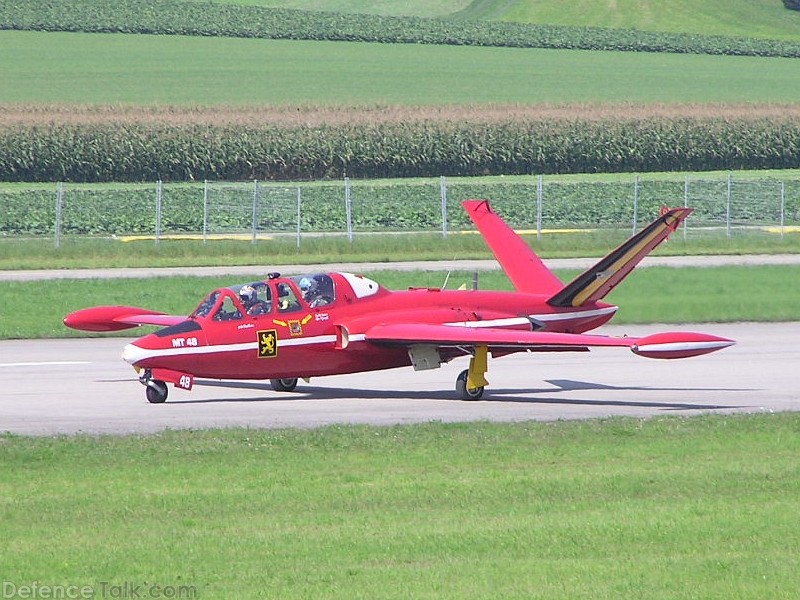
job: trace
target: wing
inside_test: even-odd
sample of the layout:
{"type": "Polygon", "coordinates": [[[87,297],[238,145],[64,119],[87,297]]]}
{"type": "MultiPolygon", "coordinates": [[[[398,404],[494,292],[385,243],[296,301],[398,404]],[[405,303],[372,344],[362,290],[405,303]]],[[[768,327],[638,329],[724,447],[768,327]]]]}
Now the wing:
{"type": "Polygon", "coordinates": [[[71,328],[84,331],[101,332],[119,331],[142,325],[152,325],[164,327],[177,324],[186,320],[186,316],[177,316],[135,307],[121,306],[97,306],[76,311],[67,315],[64,319],[64,324],[71,328]]]}
{"type": "Polygon", "coordinates": [[[491,349],[502,349],[515,348],[538,352],[565,351],[585,351],[592,347],[628,347],[636,354],[652,358],[683,358],[712,352],[733,345],[733,340],[707,334],[690,332],[677,332],[659,333],[640,338],[503,329],[470,327],[430,324],[411,323],[407,324],[390,324],[374,326],[365,332],[365,341],[378,344],[409,346],[426,344],[438,347],[485,346],[491,349]]]}

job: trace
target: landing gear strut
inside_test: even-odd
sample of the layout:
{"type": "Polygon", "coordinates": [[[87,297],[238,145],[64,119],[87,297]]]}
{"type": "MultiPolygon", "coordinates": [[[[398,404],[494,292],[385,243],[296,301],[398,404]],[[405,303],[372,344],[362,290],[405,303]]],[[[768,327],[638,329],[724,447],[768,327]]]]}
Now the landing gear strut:
{"type": "Polygon", "coordinates": [[[168,396],[168,388],[165,382],[152,378],[152,374],[150,370],[145,370],[138,380],[146,387],[146,397],[148,402],[157,404],[165,402],[168,396]]]}
{"type": "Polygon", "coordinates": [[[285,392],[289,392],[293,391],[296,387],[298,383],[298,378],[285,378],[281,379],[270,379],[271,386],[274,391],[285,392]]]}
{"type": "Polygon", "coordinates": [[[456,381],[456,390],[462,400],[477,400],[482,397],[485,387],[488,383],[484,376],[488,368],[488,348],[485,346],[479,346],[475,348],[474,356],[470,360],[469,369],[462,371],[459,375],[456,381]]]}

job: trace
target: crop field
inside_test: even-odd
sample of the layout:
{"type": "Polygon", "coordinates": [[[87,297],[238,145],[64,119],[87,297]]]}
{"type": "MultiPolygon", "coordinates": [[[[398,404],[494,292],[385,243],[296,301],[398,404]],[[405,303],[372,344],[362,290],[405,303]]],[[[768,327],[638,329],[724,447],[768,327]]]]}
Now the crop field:
{"type": "Polygon", "coordinates": [[[281,233],[312,238],[319,234],[343,234],[387,232],[419,233],[475,231],[459,201],[469,198],[486,198],[514,229],[530,230],[630,230],[635,216],[637,227],[650,222],[663,206],[689,205],[695,209],[690,222],[682,233],[693,240],[714,230],[721,237],[737,232],[757,233],[769,227],[780,236],[786,226],[800,226],[800,177],[797,171],[749,172],[762,178],[749,178],[738,173],[666,174],[656,177],[621,174],[615,178],[559,177],[452,178],[373,181],[356,180],[304,183],[220,182],[164,184],[14,185],[0,185],[0,234],[11,236],[29,235],[162,236],[189,234],[252,234],[259,238],[281,233]],[[344,199],[349,191],[349,213],[344,199]]]}
{"type": "Polygon", "coordinates": [[[796,59],[669,54],[385,44],[128,35],[0,31],[0,54],[14,55],[14,61],[0,61],[0,103],[117,104],[227,105],[429,105],[519,103],[682,103],[701,102],[794,103],[800,94],[796,59]]]}
{"type": "MultiPolygon", "coordinates": [[[[232,4],[303,10],[315,10],[346,13],[372,14],[390,16],[412,16],[433,18],[438,17],[445,17],[466,8],[471,4],[473,0],[210,0],[220,4],[232,4]]],[[[189,0],[203,2],[208,0],[189,0]]]]}

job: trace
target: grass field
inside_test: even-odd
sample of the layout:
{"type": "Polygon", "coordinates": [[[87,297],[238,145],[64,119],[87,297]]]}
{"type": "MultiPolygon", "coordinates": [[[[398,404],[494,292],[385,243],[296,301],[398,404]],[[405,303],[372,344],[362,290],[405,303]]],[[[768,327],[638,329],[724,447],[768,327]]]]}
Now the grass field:
{"type": "Polygon", "coordinates": [[[795,59],[548,50],[236,39],[159,36],[0,31],[0,53],[16,57],[13,61],[0,61],[0,75],[5,83],[0,90],[0,103],[235,105],[316,105],[549,103],[638,103],[737,102],[794,103],[800,95],[800,80],[795,59]]]}
{"type": "Polygon", "coordinates": [[[800,416],[789,414],[546,423],[339,427],[308,431],[169,431],[154,436],[30,438],[0,435],[0,514],[3,520],[2,577],[15,585],[136,585],[183,586],[187,598],[544,598],[555,599],[692,598],[717,599],[794,598],[800,583],[796,519],[800,506],[798,467],[800,416]]]}
{"type": "MultiPolygon", "coordinates": [[[[242,241],[222,239],[203,244],[200,240],[162,240],[157,246],[151,237],[125,243],[111,238],[94,238],[86,236],[65,237],[57,250],[52,238],[39,237],[21,238],[14,237],[0,238],[0,270],[144,267],[259,265],[269,268],[287,264],[325,264],[339,262],[379,262],[492,258],[483,238],[476,234],[460,234],[451,231],[446,239],[436,233],[405,235],[356,235],[351,243],[345,235],[316,237],[304,235],[299,248],[293,235],[252,243],[246,233],[242,241]]],[[[693,234],[685,240],[678,236],[657,250],[657,255],[723,255],[800,253],[800,234],[788,233],[784,236],[759,232],[751,234],[738,233],[728,240],[721,231],[707,235],[693,234]]],[[[630,234],[630,229],[589,232],[545,234],[539,239],[530,234],[522,236],[543,258],[561,258],[595,256],[599,258],[624,241],[630,234]]]]}
{"type": "MultiPolygon", "coordinates": [[[[800,279],[800,266],[760,266],[754,267],[682,268],[650,268],[637,270],[606,299],[621,307],[612,322],[616,324],[760,321],[800,321],[800,288],[785,283],[800,279]]],[[[173,314],[189,314],[206,293],[215,288],[244,282],[235,277],[195,277],[188,276],[151,279],[57,280],[43,282],[0,282],[0,306],[15,307],[12,318],[0,320],[0,339],[78,337],[88,335],[65,328],[62,322],[63,316],[72,311],[94,305],[132,305],[173,314]],[[25,308],[21,306],[20,299],[25,299],[25,308]]],[[[472,272],[405,272],[375,271],[368,275],[390,289],[405,289],[411,286],[440,287],[448,280],[448,290],[472,282],[472,272]]],[[[512,290],[510,283],[501,271],[480,273],[480,289],[512,290]]],[[[578,272],[558,272],[563,281],[570,281],[578,272]]]]}
{"type": "Polygon", "coordinates": [[[596,0],[581,0],[570,2],[567,8],[562,0],[439,0],[433,1],[411,0],[213,0],[221,3],[310,10],[322,10],[349,13],[361,13],[395,16],[446,17],[454,15],[458,18],[500,20],[527,23],[640,29],[646,31],[692,32],[708,35],[758,36],[776,39],[800,39],[800,14],[785,9],[782,2],[774,0],[669,0],[658,1],[616,0],[612,2],[596,0]]]}

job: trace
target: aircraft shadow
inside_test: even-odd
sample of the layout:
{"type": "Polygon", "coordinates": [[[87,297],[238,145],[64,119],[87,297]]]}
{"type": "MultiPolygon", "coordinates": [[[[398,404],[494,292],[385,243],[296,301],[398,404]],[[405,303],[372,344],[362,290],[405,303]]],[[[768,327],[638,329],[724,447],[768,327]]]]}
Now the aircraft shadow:
{"type": "MultiPolygon", "coordinates": [[[[682,402],[662,402],[639,400],[588,399],[557,397],[558,392],[591,391],[672,391],[684,393],[705,392],[727,392],[748,391],[741,388],[701,388],[679,387],[617,386],[572,380],[545,380],[555,387],[522,389],[491,388],[479,402],[577,405],[590,406],[610,406],[652,408],[667,410],[715,410],[745,408],[740,405],[713,404],[682,402]],[[542,394],[541,398],[520,394],[542,394]]],[[[367,400],[374,399],[448,400],[455,402],[465,402],[455,396],[455,391],[449,390],[414,391],[319,387],[300,384],[294,392],[274,392],[268,382],[197,380],[194,385],[201,387],[212,387],[232,389],[243,389],[268,392],[269,396],[259,396],[243,398],[189,399],[185,400],[169,399],[172,404],[234,403],[316,400],[359,399],[367,400]]]]}

